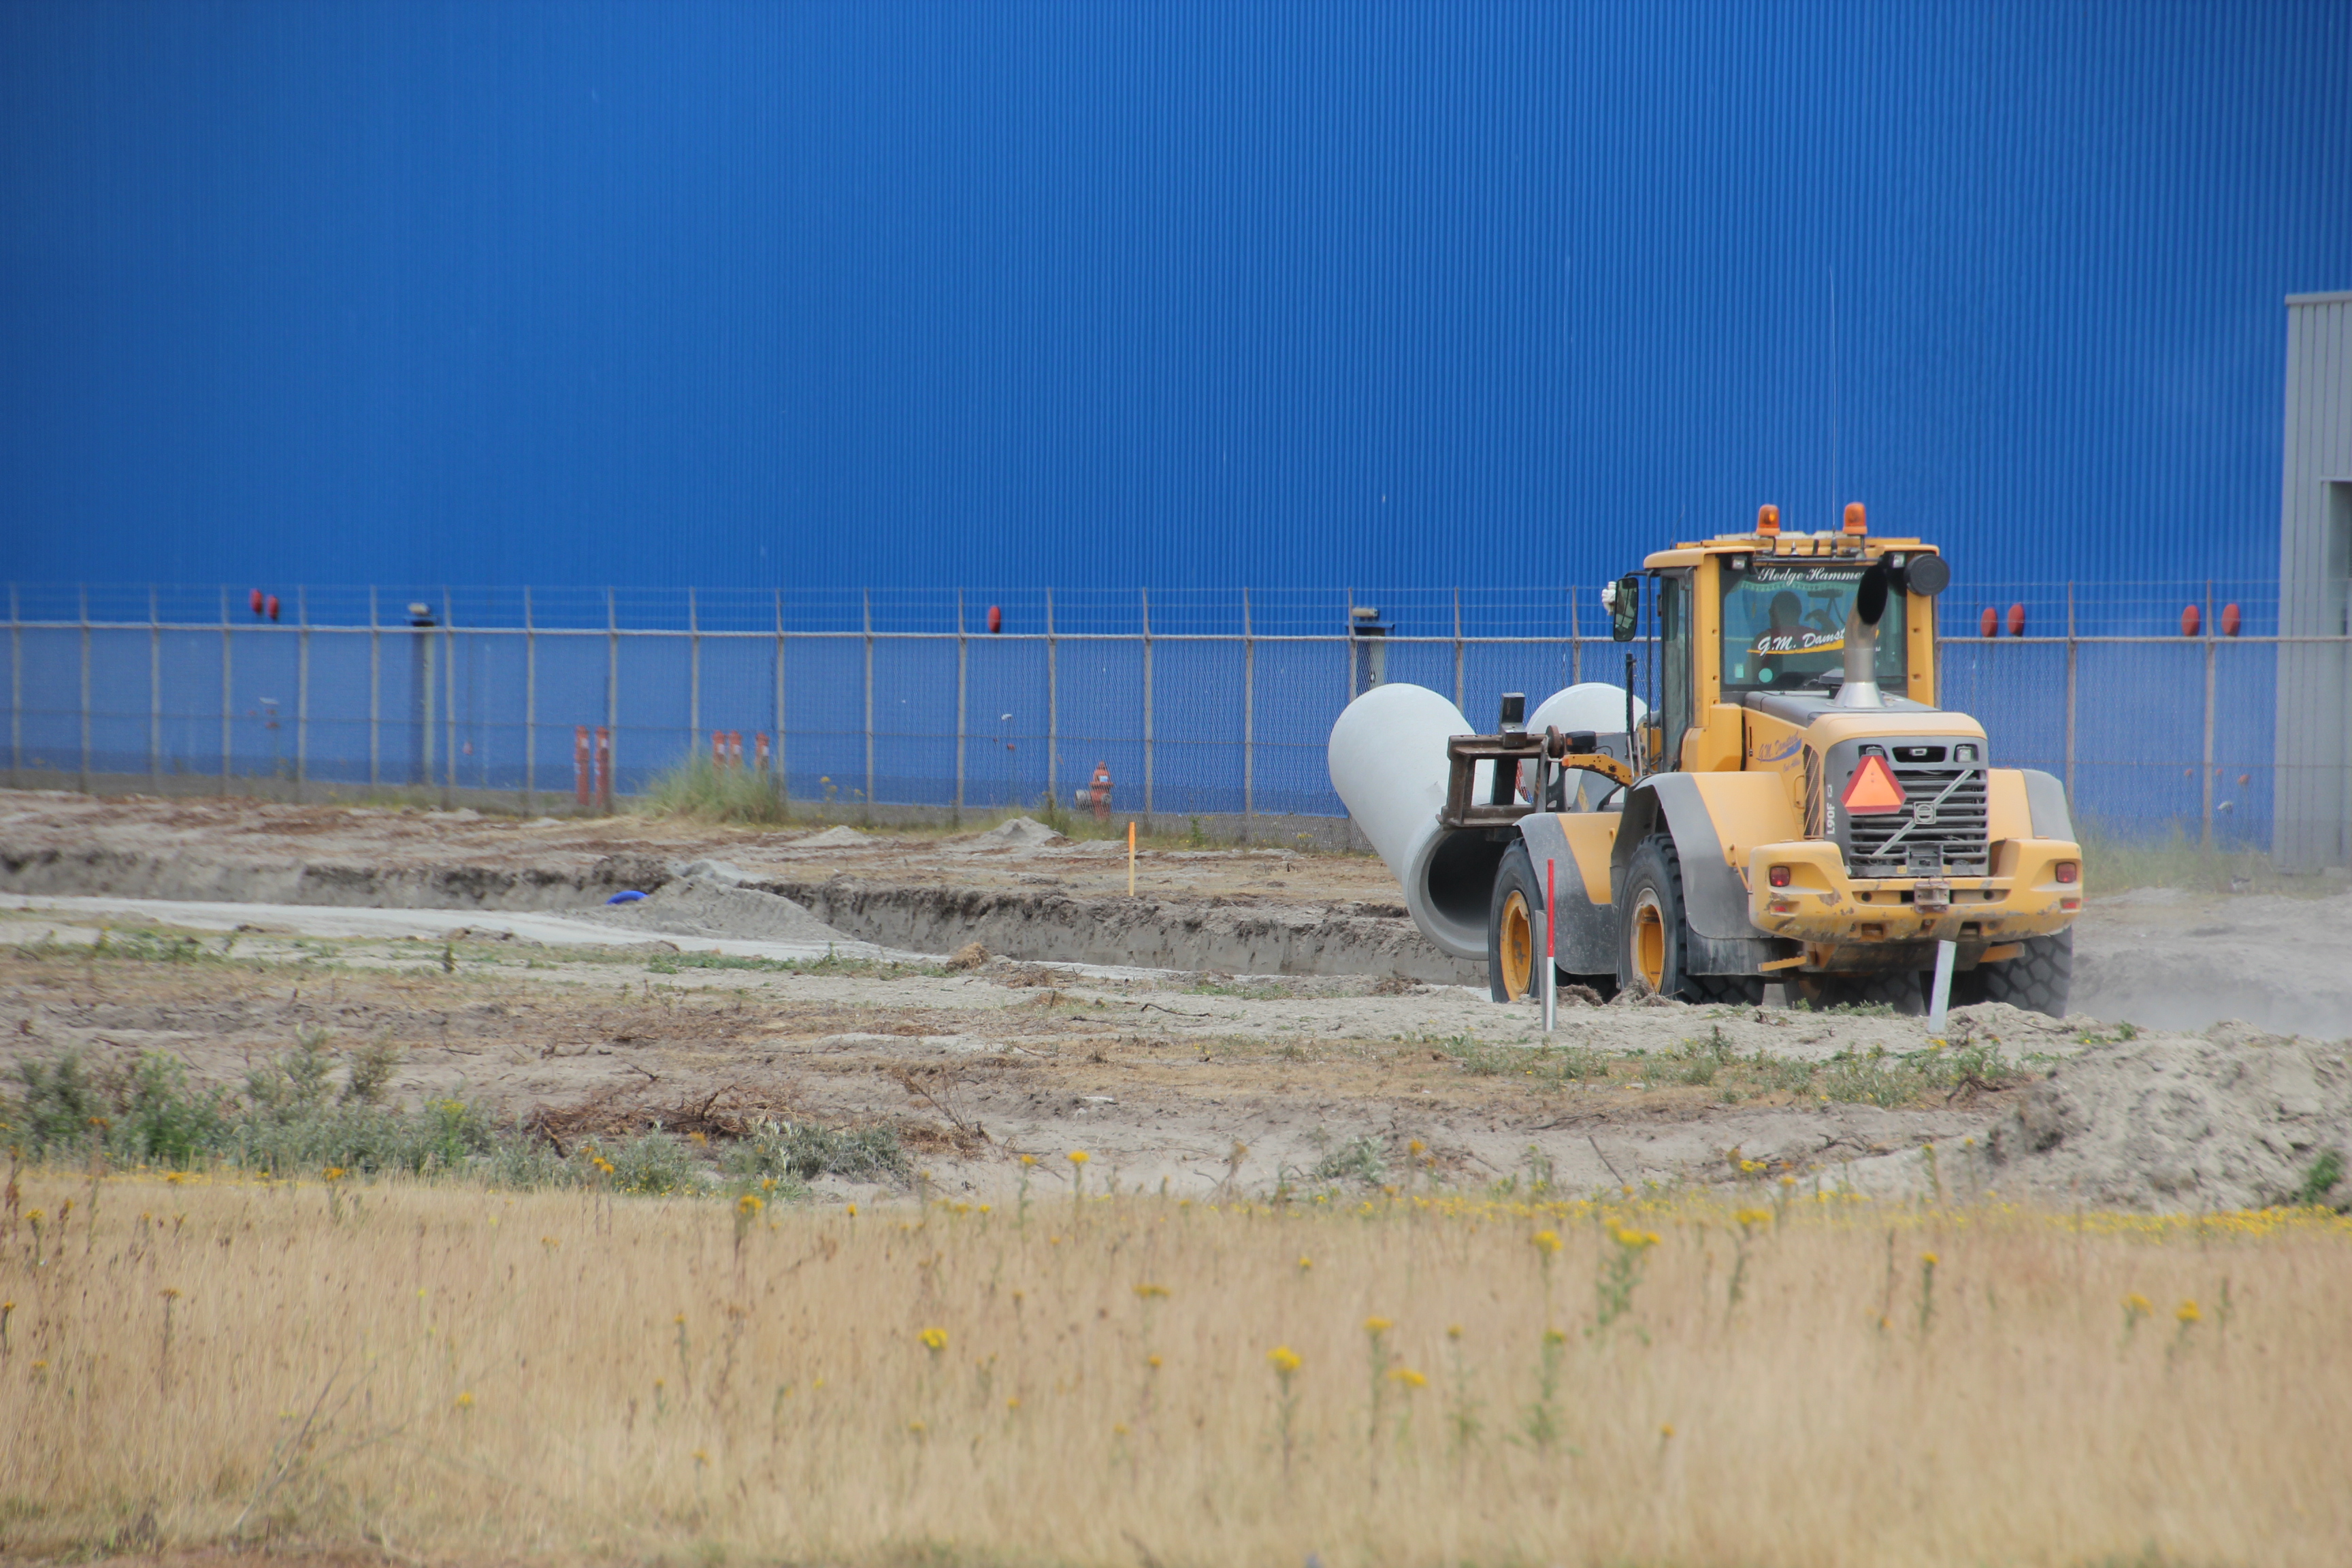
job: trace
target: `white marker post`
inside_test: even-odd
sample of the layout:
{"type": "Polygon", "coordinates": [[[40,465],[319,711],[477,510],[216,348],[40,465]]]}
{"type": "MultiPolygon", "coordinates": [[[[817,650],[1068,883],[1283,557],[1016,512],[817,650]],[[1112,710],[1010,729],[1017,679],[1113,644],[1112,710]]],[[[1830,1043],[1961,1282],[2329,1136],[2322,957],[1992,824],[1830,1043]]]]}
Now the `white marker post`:
{"type": "Polygon", "coordinates": [[[1941,1037],[1946,1032],[1948,1000],[1956,953],[1956,942],[1941,940],[1937,945],[1937,958],[1931,990],[1927,1031],[1931,1037],[1941,1037]]]}
{"type": "Polygon", "coordinates": [[[1548,857],[1546,875],[1545,952],[1542,992],[1543,1028],[1548,1037],[1553,1032],[1556,1021],[1556,952],[1553,912],[1556,906],[1556,862],[1548,857]]]}

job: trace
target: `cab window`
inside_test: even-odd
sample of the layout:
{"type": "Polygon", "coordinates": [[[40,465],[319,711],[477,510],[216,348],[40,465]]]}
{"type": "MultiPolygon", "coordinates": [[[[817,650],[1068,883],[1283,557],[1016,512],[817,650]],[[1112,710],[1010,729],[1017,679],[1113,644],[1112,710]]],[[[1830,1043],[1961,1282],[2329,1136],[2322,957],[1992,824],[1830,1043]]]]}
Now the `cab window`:
{"type": "MultiPolygon", "coordinates": [[[[1818,691],[1835,684],[1815,680],[1827,672],[1843,673],[1844,627],[1864,567],[1863,563],[1757,563],[1743,572],[1723,571],[1721,671],[1726,694],[1811,688],[1818,691]]],[[[1902,692],[1907,681],[1907,639],[1905,634],[1906,596],[1892,593],[1878,629],[1875,677],[1883,689],[1902,692]]]]}

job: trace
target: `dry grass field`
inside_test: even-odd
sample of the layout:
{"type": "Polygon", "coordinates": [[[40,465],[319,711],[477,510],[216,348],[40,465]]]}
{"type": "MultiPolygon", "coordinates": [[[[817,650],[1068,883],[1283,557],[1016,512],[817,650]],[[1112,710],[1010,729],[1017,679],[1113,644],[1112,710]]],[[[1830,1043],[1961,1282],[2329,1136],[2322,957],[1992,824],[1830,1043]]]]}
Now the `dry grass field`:
{"type": "Polygon", "coordinates": [[[1003,1205],[766,1206],[409,1184],[48,1172],[16,1177],[0,1268],[0,1553],[98,1555],[263,1543],[278,1552],[370,1552],[395,1560],[1195,1564],[1805,1564],[2341,1563],[2352,1541],[2345,1326],[2352,1225],[2315,1210],[2189,1219],[1876,1205],[1762,1177],[1736,1191],[1572,1202],[1422,1191],[1281,1206],[1073,1197],[1066,1182],[1003,1205]]]}

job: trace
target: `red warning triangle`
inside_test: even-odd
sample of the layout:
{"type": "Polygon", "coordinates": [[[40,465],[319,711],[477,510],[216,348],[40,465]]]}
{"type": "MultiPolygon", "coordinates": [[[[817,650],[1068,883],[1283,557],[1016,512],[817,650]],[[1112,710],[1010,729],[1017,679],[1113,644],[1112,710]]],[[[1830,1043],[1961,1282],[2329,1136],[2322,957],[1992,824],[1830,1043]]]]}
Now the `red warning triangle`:
{"type": "Polygon", "coordinates": [[[1880,815],[1893,813],[1902,808],[1906,798],[1904,791],[1883,756],[1874,754],[1864,757],[1842,797],[1842,803],[1850,813],[1855,815],[1880,815]]]}

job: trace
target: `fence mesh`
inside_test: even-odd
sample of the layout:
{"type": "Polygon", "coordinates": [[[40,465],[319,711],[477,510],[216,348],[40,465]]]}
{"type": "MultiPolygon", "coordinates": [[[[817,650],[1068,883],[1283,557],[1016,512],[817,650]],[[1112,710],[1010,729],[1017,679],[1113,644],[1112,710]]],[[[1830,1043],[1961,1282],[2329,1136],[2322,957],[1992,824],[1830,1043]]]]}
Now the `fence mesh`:
{"type": "MultiPolygon", "coordinates": [[[[667,589],[295,588],[255,610],[249,592],[211,588],[21,585],[10,589],[6,646],[11,777],[276,778],[299,785],[472,787],[562,797],[573,792],[576,727],[614,731],[616,792],[635,795],[722,731],[773,737],[782,786],[792,797],[989,809],[1069,798],[1101,764],[1123,812],[1341,815],[1323,759],[1336,713],[1371,675],[1440,689],[1483,726],[1507,689],[1540,697],[1576,680],[1624,679],[1595,589],[1069,593],[1034,588],[807,593],[667,589]]],[[[2081,819],[2126,837],[2171,832],[2337,865],[2344,860],[2347,794],[2343,712],[2352,679],[2352,638],[2280,637],[2274,584],[1958,584],[1939,601],[1941,700],[1984,721],[1998,760],[2064,776],[2081,819]],[[2335,725],[2315,743],[2304,710],[2335,725]]]]}

